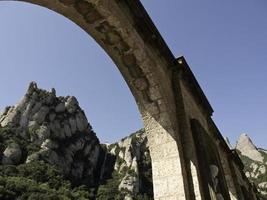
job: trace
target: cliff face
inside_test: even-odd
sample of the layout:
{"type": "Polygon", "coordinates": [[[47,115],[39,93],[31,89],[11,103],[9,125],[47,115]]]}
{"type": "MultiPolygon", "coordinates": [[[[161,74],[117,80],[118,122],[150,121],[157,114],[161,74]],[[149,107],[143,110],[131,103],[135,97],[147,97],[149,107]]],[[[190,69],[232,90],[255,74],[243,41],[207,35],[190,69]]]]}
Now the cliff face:
{"type": "Polygon", "coordinates": [[[153,199],[152,172],[151,161],[145,131],[142,129],[138,131],[116,143],[109,145],[105,145],[106,152],[106,156],[103,165],[103,169],[101,173],[101,185],[98,191],[98,197],[101,197],[103,199],[109,199],[111,190],[113,192],[112,196],[117,197],[114,199],[123,199],[124,196],[126,200],[127,199],[153,199]],[[115,187],[116,188],[113,190],[109,188],[115,187]]]}
{"type": "Polygon", "coordinates": [[[97,168],[99,161],[100,147],[100,143],[87,120],[83,111],[79,106],[78,102],[75,97],[56,97],[55,90],[48,92],[37,88],[36,83],[31,83],[26,94],[16,106],[6,108],[0,119],[0,123],[4,134],[1,135],[3,150],[1,157],[1,163],[4,165],[17,165],[17,164],[33,162],[40,160],[56,166],[61,170],[63,174],[78,181],[85,179],[90,180],[92,185],[97,179],[97,168]]]}
{"type": "Polygon", "coordinates": [[[264,158],[260,151],[258,151],[257,147],[256,147],[248,136],[247,134],[241,134],[238,140],[236,145],[236,149],[240,151],[242,155],[243,155],[251,159],[259,162],[263,162],[264,158]]]}
{"type": "Polygon", "coordinates": [[[236,149],[237,150],[242,161],[244,165],[244,171],[246,175],[250,181],[255,183],[260,193],[267,197],[267,151],[256,147],[253,143],[252,141],[247,134],[241,134],[237,142],[236,149]]]}
{"type": "MultiPolygon", "coordinates": [[[[151,173],[151,163],[147,143],[147,139],[143,130],[136,133],[129,137],[124,139],[117,143],[109,145],[100,143],[87,119],[76,98],[72,96],[62,97],[56,97],[56,92],[54,88],[49,92],[38,88],[36,83],[31,83],[25,95],[22,99],[16,106],[8,107],[0,115],[0,183],[4,181],[5,194],[0,188],[0,199],[12,199],[27,195],[22,191],[18,192],[11,188],[8,189],[9,182],[15,177],[21,180],[25,178],[29,181],[36,181],[34,187],[42,188],[42,184],[49,184],[49,180],[43,180],[36,179],[20,171],[23,169],[40,171],[47,169],[44,173],[56,170],[55,175],[61,177],[61,182],[70,181],[66,184],[61,186],[63,190],[71,190],[72,192],[67,199],[111,199],[151,199],[153,194],[151,173]],[[16,195],[12,198],[4,195],[10,190],[16,195]],[[16,173],[10,173],[10,166],[14,166],[16,173]]],[[[28,191],[29,195],[33,195],[33,191],[28,191]]],[[[57,184],[61,185],[60,180],[56,180],[57,184]]],[[[49,190],[54,188],[53,184],[49,190]]],[[[36,171],[29,172],[35,174],[36,171]]]]}

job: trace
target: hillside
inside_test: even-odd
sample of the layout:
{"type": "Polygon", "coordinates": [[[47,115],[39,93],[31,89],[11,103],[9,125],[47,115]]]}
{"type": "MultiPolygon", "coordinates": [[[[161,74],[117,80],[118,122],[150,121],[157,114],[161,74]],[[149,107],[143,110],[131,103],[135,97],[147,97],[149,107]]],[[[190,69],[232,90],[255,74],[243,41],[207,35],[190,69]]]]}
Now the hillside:
{"type": "Polygon", "coordinates": [[[242,134],[239,138],[237,142],[236,149],[237,150],[242,161],[244,165],[244,171],[246,175],[251,182],[255,183],[260,193],[267,197],[267,154],[266,150],[259,148],[257,148],[247,134],[242,134]]]}
{"type": "Polygon", "coordinates": [[[36,83],[31,83],[25,95],[17,105],[11,107],[7,107],[0,115],[0,200],[23,199],[123,199],[152,199],[151,164],[147,144],[147,140],[143,131],[136,133],[131,137],[111,145],[104,145],[100,143],[87,119],[76,98],[72,96],[62,97],[57,97],[55,89],[53,89],[49,92],[38,88],[36,83]]]}

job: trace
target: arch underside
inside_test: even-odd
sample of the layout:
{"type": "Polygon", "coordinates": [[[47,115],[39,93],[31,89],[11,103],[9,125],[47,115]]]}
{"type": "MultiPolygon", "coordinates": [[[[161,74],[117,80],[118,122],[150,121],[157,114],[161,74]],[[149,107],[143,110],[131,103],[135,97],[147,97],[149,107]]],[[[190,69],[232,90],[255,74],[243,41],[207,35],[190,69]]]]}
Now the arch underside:
{"type": "Polygon", "coordinates": [[[179,128],[176,116],[175,101],[172,89],[172,75],[170,69],[172,62],[164,56],[161,49],[150,44],[159,42],[154,39],[155,35],[150,35],[149,28],[143,21],[147,16],[142,15],[138,17],[131,10],[131,6],[138,6],[135,8],[144,12],[139,1],[81,0],[24,0],[22,1],[42,6],[61,14],[75,23],[95,39],[95,40],[106,52],[112,59],[118,68],[128,85],[136,101],[144,122],[145,129],[149,136],[150,149],[152,161],[154,194],[154,199],[186,199],[186,195],[182,164],[181,160],[182,152],[178,131],[179,128]],[[136,18],[144,24],[137,24],[136,18]],[[131,1],[132,5],[128,6],[131,1]]]}

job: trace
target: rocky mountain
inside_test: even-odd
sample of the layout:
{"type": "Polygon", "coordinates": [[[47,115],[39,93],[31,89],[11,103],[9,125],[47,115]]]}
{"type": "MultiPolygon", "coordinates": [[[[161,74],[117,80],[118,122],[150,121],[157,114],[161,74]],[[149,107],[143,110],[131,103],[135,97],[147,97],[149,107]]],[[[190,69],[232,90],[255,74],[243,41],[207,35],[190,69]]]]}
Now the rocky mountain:
{"type": "Polygon", "coordinates": [[[267,151],[263,149],[257,148],[247,134],[241,134],[241,135],[238,140],[236,145],[236,149],[244,165],[244,171],[246,175],[249,179],[250,181],[255,183],[259,191],[266,197],[267,197],[267,151]]]}
{"type": "Polygon", "coordinates": [[[110,199],[111,192],[114,199],[125,199],[129,200],[134,199],[153,199],[152,171],[151,161],[145,131],[142,129],[116,143],[109,145],[104,145],[106,152],[105,158],[103,164],[103,168],[101,171],[101,184],[98,190],[98,197],[102,199],[110,199]],[[109,188],[113,188],[112,190],[109,188]]]}
{"type": "MultiPolygon", "coordinates": [[[[45,200],[49,199],[58,200],[83,200],[87,199],[108,200],[146,200],[153,199],[152,168],[146,132],[142,129],[114,144],[101,144],[88,121],[76,98],[72,96],[57,97],[55,89],[48,91],[39,89],[36,83],[32,82],[24,96],[17,105],[6,108],[0,115],[0,200],[7,200],[19,199],[24,200],[45,200]]],[[[247,177],[256,184],[259,190],[263,195],[267,196],[267,151],[256,147],[246,134],[242,134],[237,143],[236,148],[245,166],[244,170],[247,177]]],[[[230,142],[226,141],[230,148],[230,142]]]]}
{"type": "Polygon", "coordinates": [[[7,107],[1,116],[0,120],[1,128],[4,133],[2,136],[2,144],[4,148],[2,153],[2,157],[1,161],[3,165],[16,165],[22,163],[27,163],[42,160],[50,164],[58,167],[65,175],[77,180],[86,179],[90,180],[93,184],[97,177],[93,174],[97,174],[96,168],[99,164],[100,144],[91,127],[88,122],[84,113],[79,106],[75,97],[56,97],[54,88],[49,92],[37,88],[36,83],[31,83],[26,94],[16,106],[11,107],[7,107]]]}
{"type": "Polygon", "coordinates": [[[0,199],[96,199],[152,199],[153,190],[152,185],[151,161],[147,144],[147,139],[143,129],[135,133],[130,137],[126,138],[115,144],[101,144],[95,134],[76,98],[72,96],[62,97],[57,97],[55,89],[53,89],[49,92],[38,88],[36,83],[32,82],[29,87],[25,95],[17,105],[11,107],[7,107],[0,116],[0,199]]]}
{"type": "Polygon", "coordinates": [[[240,151],[242,155],[243,155],[251,159],[259,162],[263,162],[264,158],[264,157],[261,153],[253,143],[250,138],[249,138],[247,134],[241,134],[238,140],[236,145],[236,149],[240,151]]]}

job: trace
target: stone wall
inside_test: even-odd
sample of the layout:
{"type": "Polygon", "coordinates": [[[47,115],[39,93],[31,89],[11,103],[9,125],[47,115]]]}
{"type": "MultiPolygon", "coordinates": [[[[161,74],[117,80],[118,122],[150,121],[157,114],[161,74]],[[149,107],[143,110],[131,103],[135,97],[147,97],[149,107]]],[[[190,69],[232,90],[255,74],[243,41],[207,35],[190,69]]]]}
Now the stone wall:
{"type": "Polygon", "coordinates": [[[178,120],[184,124],[180,132],[182,136],[183,147],[183,151],[185,158],[187,177],[189,184],[187,189],[195,194],[191,196],[191,199],[203,199],[203,200],[220,198],[233,200],[246,199],[257,199],[257,193],[244,174],[241,167],[242,163],[238,163],[239,157],[230,150],[224,139],[214,123],[211,117],[213,111],[208,102],[189,67],[186,61],[183,57],[177,58],[177,64],[174,68],[174,87],[176,96],[180,96],[176,100],[177,105],[180,104],[178,113],[182,113],[178,120]],[[212,171],[207,164],[209,161],[212,167],[215,163],[221,173],[219,188],[210,189],[212,184],[208,179],[207,176],[212,176],[212,171]],[[206,136],[208,139],[209,143],[201,142],[206,136]],[[207,151],[211,155],[203,156],[203,151],[207,151]],[[194,123],[189,122],[193,120],[194,123]],[[197,126],[193,124],[198,123],[197,126]],[[218,156],[212,156],[216,154],[218,156]]]}

